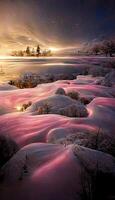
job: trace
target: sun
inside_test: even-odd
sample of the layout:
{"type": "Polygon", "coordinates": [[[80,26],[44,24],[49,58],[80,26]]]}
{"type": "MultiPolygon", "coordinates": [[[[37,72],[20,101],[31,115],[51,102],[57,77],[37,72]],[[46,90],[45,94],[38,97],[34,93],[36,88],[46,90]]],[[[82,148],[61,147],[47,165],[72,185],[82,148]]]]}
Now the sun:
{"type": "Polygon", "coordinates": [[[53,47],[49,47],[49,50],[53,51],[51,52],[55,52],[59,51],[59,48],[53,47]]]}
{"type": "Polygon", "coordinates": [[[16,109],[18,112],[22,111],[22,106],[21,105],[17,105],[16,108],[16,109]]]}

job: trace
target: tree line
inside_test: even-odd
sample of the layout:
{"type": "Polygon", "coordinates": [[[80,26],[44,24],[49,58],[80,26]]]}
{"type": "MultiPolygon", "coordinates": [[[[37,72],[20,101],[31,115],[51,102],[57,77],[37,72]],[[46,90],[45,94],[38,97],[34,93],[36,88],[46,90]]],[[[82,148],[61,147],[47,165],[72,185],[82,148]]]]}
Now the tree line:
{"type": "Polygon", "coordinates": [[[51,50],[46,50],[48,49],[42,50],[41,48],[38,44],[36,48],[29,48],[31,47],[27,46],[26,50],[22,50],[14,51],[10,54],[13,56],[22,56],[20,57],[27,56],[38,56],[36,57],[43,56],[52,56],[52,54],[51,50]]]}
{"type": "Polygon", "coordinates": [[[112,40],[108,41],[110,40],[106,41],[103,42],[99,43],[98,43],[94,45],[93,46],[91,50],[92,53],[96,55],[103,54],[106,56],[108,56],[112,57],[115,53],[115,41],[112,40]]]}

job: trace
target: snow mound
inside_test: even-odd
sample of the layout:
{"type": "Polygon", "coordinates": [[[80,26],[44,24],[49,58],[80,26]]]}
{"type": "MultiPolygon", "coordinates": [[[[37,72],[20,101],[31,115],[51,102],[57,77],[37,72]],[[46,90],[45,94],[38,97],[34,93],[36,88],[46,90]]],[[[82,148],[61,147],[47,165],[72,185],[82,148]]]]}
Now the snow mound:
{"type": "Polygon", "coordinates": [[[71,134],[67,128],[59,127],[61,128],[55,128],[49,131],[47,137],[47,142],[54,144],[59,144],[57,143],[61,144],[64,144],[65,140],[66,137],[71,134]]]}
{"type": "Polygon", "coordinates": [[[62,95],[66,95],[65,90],[62,88],[58,88],[55,93],[55,94],[62,95]]]}
{"type": "Polygon", "coordinates": [[[100,80],[101,85],[103,85],[109,87],[115,86],[115,70],[107,74],[103,80],[101,82],[100,80]]]}
{"type": "Polygon", "coordinates": [[[17,144],[16,144],[14,140],[11,140],[13,139],[9,137],[2,134],[0,136],[0,168],[15,154],[19,149],[17,144]]]}
{"type": "Polygon", "coordinates": [[[96,132],[88,132],[86,131],[82,132],[76,131],[76,133],[72,133],[71,130],[66,129],[68,128],[63,128],[59,127],[61,128],[57,128],[50,130],[47,136],[47,142],[54,144],[62,144],[66,146],[72,144],[77,144],[81,146],[87,147],[88,148],[93,149],[107,153],[111,154],[111,155],[115,156],[115,147],[114,149],[115,139],[112,137],[111,137],[101,130],[99,130],[96,132]]]}
{"type": "Polygon", "coordinates": [[[96,77],[100,76],[104,76],[111,71],[111,69],[102,67],[100,66],[96,66],[91,68],[90,68],[88,73],[93,76],[96,77]]]}
{"type": "Polygon", "coordinates": [[[6,108],[2,106],[0,106],[0,115],[3,115],[7,113],[8,112],[7,108],[6,108]]]}
{"type": "Polygon", "coordinates": [[[78,75],[77,78],[78,79],[76,79],[70,82],[73,82],[71,83],[78,85],[76,84],[83,85],[89,85],[87,84],[92,85],[97,84],[95,83],[99,81],[103,78],[101,77],[94,77],[91,75],[78,75]]]}
{"type": "MultiPolygon", "coordinates": [[[[40,143],[35,143],[26,146],[16,153],[10,160],[3,168],[3,170],[1,176],[3,173],[4,169],[8,169],[7,173],[6,171],[6,176],[4,176],[4,181],[7,180],[7,181],[12,183],[18,181],[20,181],[20,176],[24,176],[21,173],[21,169],[23,172],[23,166],[25,165],[29,165],[28,167],[31,173],[32,173],[32,169],[33,167],[33,171],[35,166],[40,167],[40,166],[54,158],[55,158],[56,154],[58,154],[62,151],[63,147],[62,146],[61,150],[59,145],[55,145],[55,146],[50,144],[40,143]],[[12,165],[15,171],[13,174],[11,173],[12,169],[12,165]],[[49,153],[50,157],[48,155],[49,153]]],[[[26,177],[21,177],[24,178],[26,177]]],[[[29,173],[28,175],[30,175],[29,173]]]]}
{"type": "Polygon", "coordinates": [[[84,105],[82,104],[78,101],[73,100],[70,98],[66,96],[60,95],[55,95],[48,97],[49,98],[37,102],[32,105],[28,111],[33,113],[34,114],[59,114],[70,117],[86,117],[87,115],[87,111],[84,105]]]}
{"type": "Polygon", "coordinates": [[[76,157],[78,157],[82,162],[82,163],[87,169],[93,171],[91,170],[96,170],[97,166],[98,163],[98,170],[104,172],[104,173],[108,173],[108,172],[113,174],[115,177],[115,158],[108,154],[106,154],[100,151],[93,150],[89,148],[82,147],[78,145],[75,145],[73,150],[76,157]]]}
{"type": "MultiPolygon", "coordinates": [[[[91,177],[92,179],[92,174],[96,174],[95,172],[101,173],[100,177],[94,177],[98,178],[98,182],[102,181],[101,175],[104,177],[103,188],[111,183],[107,179],[112,177],[115,181],[115,158],[107,154],[82,147],[77,145],[73,146],[69,146],[65,148],[59,145],[39,144],[32,144],[27,146],[22,149],[11,158],[9,162],[2,168],[1,173],[2,183],[4,188],[1,192],[1,200],[5,199],[6,200],[10,198],[14,200],[16,199],[18,200],[27,198],[28,200],[39,199],[39,195],[41,200],[48,200],[46,199],[55,200],[64,199],[68,200],[73,199],[73,195],[77,196],[77,200],[82,200],[81,195],[84,195],[83,190],[83,186],[85,182],[90,180],[90,184],[92,184],[91,177]],[[84,178],[87,177],[87,179],[84,178]]],[[[111,186],[112,188],[112,181],[111,186]]]]}
{"type": "Polygon", "coordinates": [[[1,84],[0,87],[0,91],[12,90],[16,90],[17,88],[17,87],[7,84],[3,83],[5,84],[1,84]]]}

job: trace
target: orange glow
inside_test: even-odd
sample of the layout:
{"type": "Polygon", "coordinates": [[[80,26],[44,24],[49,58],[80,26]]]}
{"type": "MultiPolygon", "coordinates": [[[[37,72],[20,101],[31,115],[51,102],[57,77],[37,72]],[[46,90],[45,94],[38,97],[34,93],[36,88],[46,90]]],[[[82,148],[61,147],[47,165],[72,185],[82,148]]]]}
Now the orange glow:
{"type": "Polygon", "coordinates": [[[23,106],[19,105],[17,107],[16,105],[16,109],[18,112],[22,111],[22,107],[23,106]]]}
{"type": "Polygon", "coordinates": [[[55,52],[60,51],[60,48],[53,47],[49,47],[49,50],[52,50],[50,51],[55,52]]]}

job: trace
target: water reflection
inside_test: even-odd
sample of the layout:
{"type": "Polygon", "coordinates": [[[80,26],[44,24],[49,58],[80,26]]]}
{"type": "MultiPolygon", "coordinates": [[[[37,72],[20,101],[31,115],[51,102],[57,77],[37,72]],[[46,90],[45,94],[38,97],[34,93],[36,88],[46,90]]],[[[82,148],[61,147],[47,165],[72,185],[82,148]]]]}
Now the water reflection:
{"type": "Polygon", "coordinates": [[[56,74],[59,71],[60,71],[59,73],[63,73],[63,72],[65,69],[65,67],[71,67],[75,65],[76,64],[71,61],[76,59],[72,57],[43,57],[45,58],[41,57],[37,58],[31,57],[33,58],[27,57],[7,57],[1,56],[0,59],[0,83],[5,82],[11,79],[14,79],[18,77],[22,74],[29,71],[33,72],[45,73],[55,73],[55,70],[56,70],[56,74]],[[59,69],[59,70],[57,70],[55,69],[59,69]]]}

